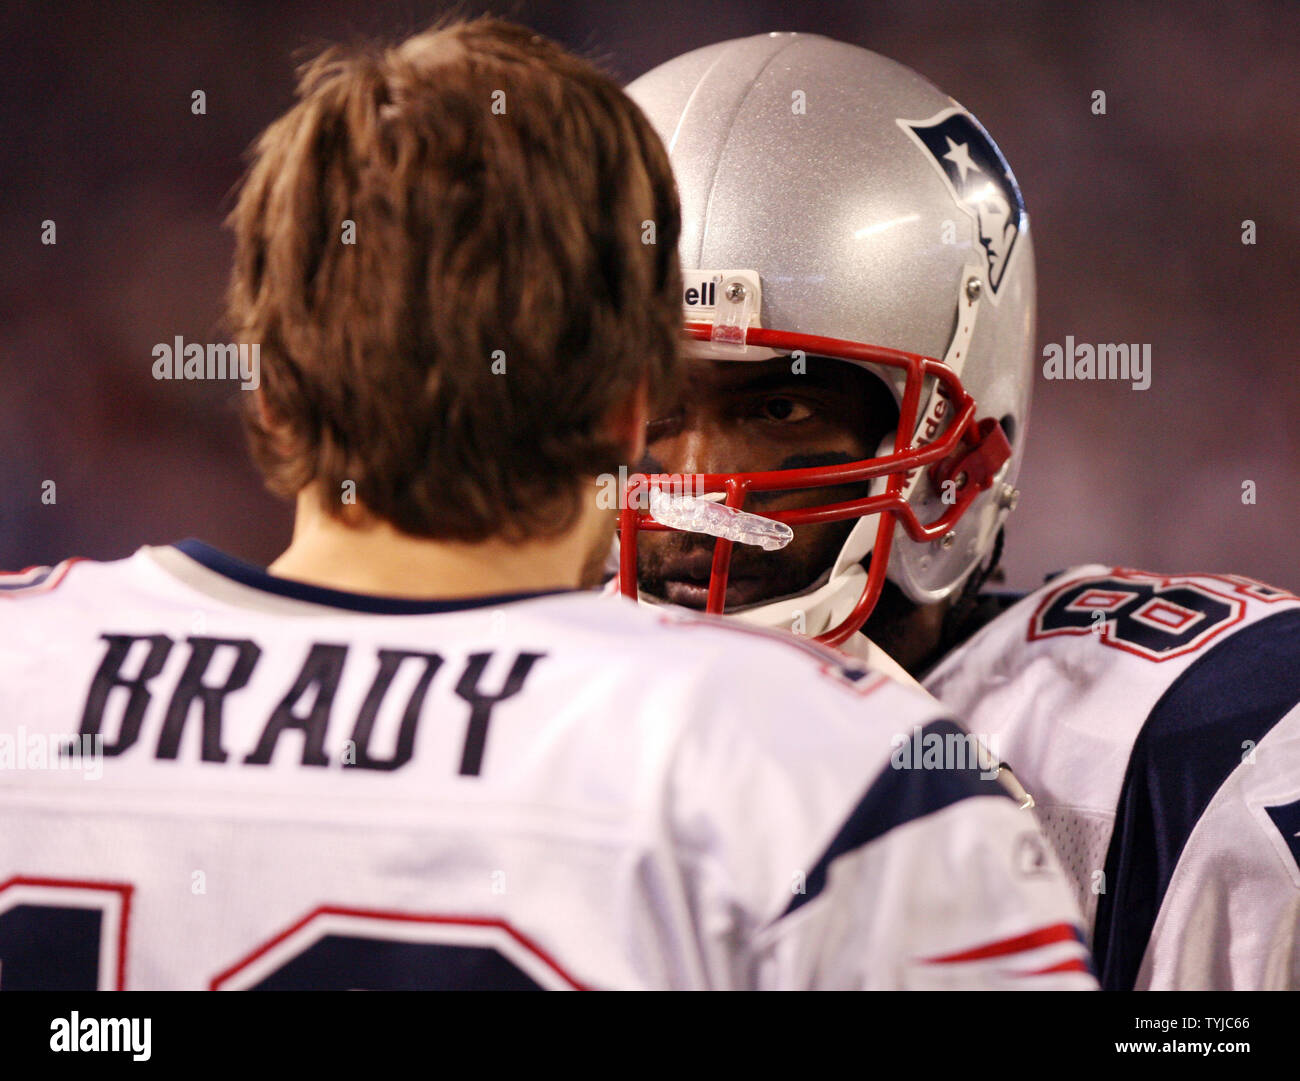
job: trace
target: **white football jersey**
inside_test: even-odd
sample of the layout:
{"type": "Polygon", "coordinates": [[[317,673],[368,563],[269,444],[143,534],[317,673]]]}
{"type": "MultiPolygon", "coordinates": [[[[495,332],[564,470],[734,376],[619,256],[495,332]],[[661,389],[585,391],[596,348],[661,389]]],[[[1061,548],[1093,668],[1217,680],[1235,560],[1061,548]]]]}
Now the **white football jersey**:
{"type": "Polygon", "coordinates": [[[564,592],[437,603],[377,598],[291,583],[190,540],[109,563],[74,561],[0,578],[0,988],[261,989],[324,988],[1077,988],[1095,986],[1070,889],[1034,822],[978,764],[930,760],[936,741],[959,751],[964,735],[931,698],[792,638],[589,593],[564,592]]]}
{"type": "Polygon", "coordinates": [[[1243,577],[1211,574],[1164,576],[1094,564],[1070,570],[1020,601],[943,659],[924,685],[993,743],[992,750],[1008,761],[1035,800],[1042,823],[1078,893],[1103,987],[1122,989],[1300,988],[1300,598],[1243,577]]]}

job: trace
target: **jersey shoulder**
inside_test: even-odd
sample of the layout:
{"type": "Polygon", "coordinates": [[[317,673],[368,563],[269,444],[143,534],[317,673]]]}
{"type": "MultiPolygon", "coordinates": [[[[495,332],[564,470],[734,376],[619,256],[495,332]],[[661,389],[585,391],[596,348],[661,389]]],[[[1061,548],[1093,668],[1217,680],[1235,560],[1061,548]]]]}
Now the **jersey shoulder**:
{"type": "Polygon", "coordinates": [[[91,562],[80,557],[71,557],[53,565],[41,565],[31,566],[19,571],[0,571],[0,602],[7,600],[20,600],[51,593],[61,585],[74,565],[91,562]]]}
{"type": "MultiPolygon", "coordinates": [[[[1234,574],[1165,574],[1093,564],[1064,572],[990,623],[937,667],[925,686],[982,730],[989,729],[1053,825],[1049,831],[1085,900],[1094,902],[1093,946],[1105,988],[1133,988],[1145,957],[1160,973],[1189,964],[1187,951],[1169,944],[1198,937],[1186,933],[1193,912],[1227,914],[1206,884],[1228,863],[1236,864],[1234,898],[1267,894],[1286,867],[1283,831],[1300,802],[1300,790],[1282,782],[1300,767],[1300,598],[1285,590],[1234,574]],[[1159,916],[1166,932],[1154,933],[1159,916]]],[[[1234,956],[1246,948],[1233,941],[1234,956]]]]}
{"type": "Polygon", "coordinates": [[[1300,607],[1300,598],[1288,591],[1239,575],[1201,573],[1165,575],[1131,568],[1094,566],[1076,569],[1050,582],[1032,596],[1032,611],[1026,613],[1025,637],[1028,643],[1070,638],[1091,640],[1094,648],[1110,648],[1156,664],[1192,655],[1259,620],[1300,607]]]}
{"type": "MultiPolygon", "coordinates": [[[[698,644],[694,656],[705,665],[706,680],[680,726],[668,767],[666,805],[675,848],[706,865],[713,865],[749,917],[770,928],[800,921],[813,900],[829,905],[827,919],[844,918],[853,900],[832,888],[837,866],[909,864],[922,847],[940,864],[963,862],[970,854],[970,836],[977,833],[1000,860],[1025,830],[1010,791],[1001,782],[996,760],[929,693],[804,639],[698,615],[673,613],[663,627],[671,638],[698,644]],[[792,895],[791,869],[799,869],[792,895]]],[[[909,881],[898,894],[926,906],[943,888],[909,881]]],[[[980,918],[988,914],[978,904],[971,907],[980,918]]]]}
{"type": "Polygon", "coordinates": [[[1054,664],[1073,674],[1111,672],[1120,667],[1142,682],[1168,683],[1189,665],[1230,638],[1261,623],[1266,625],[1251,632],[1253,638],[1285,633],[1292,613],[1300,609],[1300,596],[1241,575],[1204,573],[1162,574],[1125,567],[1090,564],[1062,572],[992,620],[937,664],[926,684],[943,684],[959,669],[992,666],[1004,671],[1030,665],[1054,664]]]}

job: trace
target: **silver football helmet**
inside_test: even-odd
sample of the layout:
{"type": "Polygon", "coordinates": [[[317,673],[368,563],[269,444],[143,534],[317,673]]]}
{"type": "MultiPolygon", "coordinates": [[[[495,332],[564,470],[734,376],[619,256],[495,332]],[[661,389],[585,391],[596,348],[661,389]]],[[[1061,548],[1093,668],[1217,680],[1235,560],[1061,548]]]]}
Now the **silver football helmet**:
{"type": "MultiPolygon", "coordinates": [[[[739,361],[816,354],[863,365],[889,384],[900,409],[899,425],[871,460],[823,468],[706,476],[701,489],[738,513],[750,491],[805,488],[871,479],[870,496],[852,503],[770,515],[787,525],[858,517],[831,571],[803,594],[753,606],[736,614],[768,626],[794,628],[833,644],[843,643],[865,622],[887,575],[914,603],[934,603],[956,590],[988,555],[1014,502],[1032,381],[1035,302],[1034,262],[1028,222],[1018,186],[999,150],[973,116],[915,72],[868,50],[810,34],[772,33],[715,44],[680,56],[641,76],[627,88],[661,135],[669,150],[683,205],[682,258],[686,320],[696,355],[739,361]]],[[[671,528],[649,511],[630,507],[622,513],[620,589],[635,596],[637,530],[671,528]]],[[[722,611],[731,545],[745,534],[743,521],[734,534],[718,530],[708,608],[722,611]]]]}

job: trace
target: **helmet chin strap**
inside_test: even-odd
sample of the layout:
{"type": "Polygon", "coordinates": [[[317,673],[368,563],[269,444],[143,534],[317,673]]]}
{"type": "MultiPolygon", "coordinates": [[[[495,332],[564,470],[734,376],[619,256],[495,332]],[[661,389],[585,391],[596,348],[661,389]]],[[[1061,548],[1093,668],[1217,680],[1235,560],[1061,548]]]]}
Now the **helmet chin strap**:
{"type": "MultiPolygon", "coordinates": [[[[836,578],[832,577],[810,592],[734,612],[735,617],[769,629],[798,630],[801,635],[809,638],[822,634],[848,617],[864,589],[867,575],[861,565],[854,565],[836,578]],[[797,618],[802,611],[806,626],[801,630],[796,626],[797,618]]],[[[860,631],[836,648],[852,657],[866,661],[876,670],[885,672],[897,681],[918,686],[916,680],[879,646],[860,631]]]]}
{"type": "MultiPolygon", "coordinates": [[[[847,617],[860,597],[866,581],[866,571],[858,565],[836,579],[824,573],[808,590],[760,603],[726,613],[729,618],[738,618],[762,627],[796,632],[809,638],[823,633],[847,617]]],[[[643,604],[664,605],[667,601],[638,589],[638,601],[643,604]]],[[[604,591],[610,594],[617,593],[617,576],[608,582],[604,591]]]]}
{"type": "Polygon", "coordinates": [[[751,606],[729,615],[766,628],[791,631],[810,638],[822,634],[848,617],[865,588],[867,573],[860,565],[854,565],[838,575],[832,574],[821,584],[806,592],[751,606]]]}

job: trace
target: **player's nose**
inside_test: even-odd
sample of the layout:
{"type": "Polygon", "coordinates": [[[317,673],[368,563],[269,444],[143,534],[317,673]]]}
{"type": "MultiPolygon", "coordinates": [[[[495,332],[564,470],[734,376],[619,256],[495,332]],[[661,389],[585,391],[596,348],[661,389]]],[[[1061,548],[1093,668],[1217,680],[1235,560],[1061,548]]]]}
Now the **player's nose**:
{"type": "Polygon", "coordinates": [[[664,465],[665,471],[685,475],[696,475],[731,471],[733,467],[727,460],[725,441],[714,428],[706,423],[686,424],[673,439],[664,441],[664,445],[655,444],[655,455],[664,465]]]}

